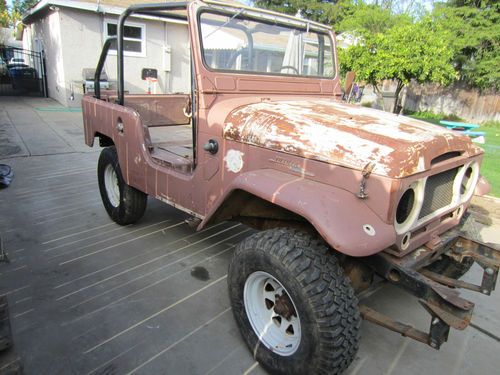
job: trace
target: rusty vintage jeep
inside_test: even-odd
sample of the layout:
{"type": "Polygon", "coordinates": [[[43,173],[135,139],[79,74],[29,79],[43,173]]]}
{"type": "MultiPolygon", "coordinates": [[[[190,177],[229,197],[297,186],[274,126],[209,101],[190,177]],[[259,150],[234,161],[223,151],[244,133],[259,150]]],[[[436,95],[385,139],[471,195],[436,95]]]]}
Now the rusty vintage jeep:
{"type": "Polygon", "coordinates": [[[84,96],[83,109],[86,143],[91,147],[97,137],[103,148],[98,164],[98,180],[104,206],[112,220],[123,225],[138,221],[144,213],[148,195],[191,214],[198,230],[220,221],[235,220],[260,230],[243,241],[237,248],[229,266],[228,281],[230,303],[244,339],[259,362],[271,372],[291,374],[340,373],[353,361],[358,346],[361,317],[436,348],[447,340],[450,327],[463,330],[469,324],[474,304],[459,296],[458,287],[489,294],[494,289],[500,264],[499,249],[479,241],[461,227],[471,198],[488,184],[479,177],[483,151],[463,135],[412,119],[344,103],[341,99],[334,35],[328,26],[282,14],[212,1],[132,5],[119,18],[116,37],[106,40],[95,74],[95,93],[84,96]],[[126,91],[124,66],[125,22],[133,14],[186,20],[191,52],[190,92],[179,94],[132,94],[126,91]],[[431,316],[430,328],[426,333],[358,303],[358,294],[373,286],[374,275],[415,295],[431,316]],[[99,80],[110,46],[117,50],[117,91],[101,90],[99,80]],[[458,280],[476,261],[484,270],[481,286],[458,280]]]}

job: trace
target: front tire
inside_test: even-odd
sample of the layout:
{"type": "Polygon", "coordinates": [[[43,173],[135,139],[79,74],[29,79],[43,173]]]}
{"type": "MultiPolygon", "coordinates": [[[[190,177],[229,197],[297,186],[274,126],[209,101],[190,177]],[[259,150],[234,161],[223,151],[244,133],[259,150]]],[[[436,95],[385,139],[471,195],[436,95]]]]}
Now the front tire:
{"type": "Polygon", "coordinates": [[[144,193],[126,184],[121,172],[119,165],[118,158],[115,146],[104,148],[101,152],[98,163],[98,180],[99,188],[104,207],[112,220],[121,225],[125,225],[137,222],[143,216],[147,202],[147,195],[144,193]]]}
{"type": "Polygon", "coordinates": [[[330,248],[319,238],[292,229],[273,229],[250,236],[239,244],[230,263],[228,278],[229,295],[234,315],[243,337],[257,361],[271,373],[282,374],[340,374],[352,363],[358,349],[359,335],[361,320],[354,291],[330,248]]]}

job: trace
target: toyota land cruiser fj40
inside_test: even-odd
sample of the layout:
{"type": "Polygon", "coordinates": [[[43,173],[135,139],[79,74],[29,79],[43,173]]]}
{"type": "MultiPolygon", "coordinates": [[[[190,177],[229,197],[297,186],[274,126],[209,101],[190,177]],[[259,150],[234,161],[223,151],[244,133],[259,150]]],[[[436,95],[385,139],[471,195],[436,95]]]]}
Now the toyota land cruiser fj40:
{"type": "Polygon", "coordinates": [[[116,36],[106,40],[95,73],[95,92],[82,98],[86,145],[93,146],[96,137],[103,148],[98,163],[98,182],[104,206],[112,220],[123,225],[136,222],[144,214],[148,195],[184,211],[193,217],[198,230],[225,220],[236,220],[260,230],[239,244],[229,265],[228,282],[229,296],[235,318],[245,340],[257,360],[270,372],[287,374],[340,373],[353,361],[358,347],[361,318],[437,348],[447,340],[450,327],[463,330],[470,322],[474,304],[460,297],[458,287],[489,294],[495,286],[500,263],[499,248],[482,243],[461,228],[472,196],[486,185],[479,175],[483,151],[462,134],[408,118],[342,102],[334,35],[329,26],[277,13],[213,1],[197,1],[130,6],[119,18],[116,36]],[[124,65],[125,21],[133,14],[184,20],[190,41],[190,92],[179,94],[131,94],[126,90],[124,65]],[[357,295],[373,283],[374,275],[415,295],[430,315],[430,328],[426,333],[358,303],[357,295]],[[117,50],[117,91],[101,90],[99,80],[110,46],[117,50]],[[459,280],[475,261],[484,269],[481,286],[459,280]]]}

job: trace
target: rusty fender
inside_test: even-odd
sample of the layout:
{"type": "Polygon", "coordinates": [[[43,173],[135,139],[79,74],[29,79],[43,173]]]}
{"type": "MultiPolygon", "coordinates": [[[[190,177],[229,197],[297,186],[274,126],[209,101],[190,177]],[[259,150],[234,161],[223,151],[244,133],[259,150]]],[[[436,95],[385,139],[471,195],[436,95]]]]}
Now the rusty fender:
{"type": "Polygon", "coordinates": [[[304,218],[311,223],[327,243],[338,251],[350,256],[360,257],[374,254],[393,244],[396,238],[396,234],[392,225],[385,223],[361,200],[352,193],[338,188],[271,169],[266,169],[245,173],[235,178],[229,186],[224,195],[211,207],[198,229],[202,229],[210,220],[219,207],[230,195],[234,191],[239,189],[245,191],[297,214],[304,218]]]}

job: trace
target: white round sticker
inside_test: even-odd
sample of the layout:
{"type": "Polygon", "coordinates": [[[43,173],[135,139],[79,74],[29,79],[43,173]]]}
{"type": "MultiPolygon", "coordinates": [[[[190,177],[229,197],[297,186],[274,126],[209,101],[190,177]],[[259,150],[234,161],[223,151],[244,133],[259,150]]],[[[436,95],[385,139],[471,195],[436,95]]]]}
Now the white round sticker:
{"type": "Polygon", "coordinates": [[[237,173],[243,168],[243,153],[237,150],[231,149],[229,150],[228,150],[224,159],[226,163],[226,167],[230,172],[237,173]]]}

